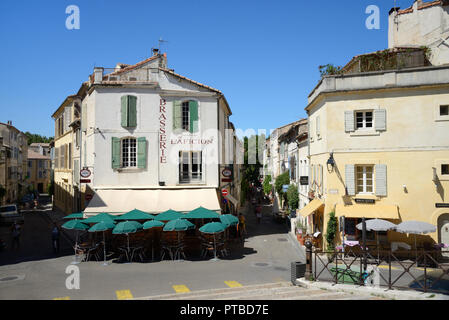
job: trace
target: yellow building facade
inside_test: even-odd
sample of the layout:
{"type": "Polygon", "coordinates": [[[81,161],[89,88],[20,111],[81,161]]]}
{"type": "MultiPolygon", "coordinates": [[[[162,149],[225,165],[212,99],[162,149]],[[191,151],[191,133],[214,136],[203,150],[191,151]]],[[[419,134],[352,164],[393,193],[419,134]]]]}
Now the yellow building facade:
{"type": "MultiPolygon", "coordinates": [[[[315,200],[300,213],[307,218],[313,232],[320,231],[324,240],[330,213],[334,212],[338,220],[344,216],[346,240],[358,240],[361,234],[354,226],[364,218],[381,218],[396,223],[412,220],[427,222],[437,226],[436,232],[418,237],[418,241],[444,243],[449,243],[449,112],[449,66],[427,67],[331,76],[325,76],[309,96],[309,103],[306,109],[309,116],[310,198],[315,200]]],[[[413,244],[415,236],[389,231],[384,236],[388,242],[398,241],[413,244]]],[[[341,234],[337,233],[336,244],[341,244],[341,234]]]]}
{"type": "Polygon", "coordinates": [[[54,196],[53,201],[55,207],[68,214],[78,211],[80,211],[78,191],[78,178],[79,166],[75,169],[74,160],[75,155],[79,160],[79,141],[75,131],[73,130],[74,122],[79,121],[78,109],[79,99],[75,94],[66,98],[61,105],[52,116],[55,121],[54,156],[54,196]]]}

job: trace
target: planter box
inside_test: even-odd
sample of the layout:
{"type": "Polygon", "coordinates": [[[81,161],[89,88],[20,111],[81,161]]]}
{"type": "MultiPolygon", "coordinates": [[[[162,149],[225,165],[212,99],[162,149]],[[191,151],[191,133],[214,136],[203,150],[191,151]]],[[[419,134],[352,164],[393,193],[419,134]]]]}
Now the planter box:
{"type": "Polygon", "coordinates": [[[303,278],[305,275],[306,268],[306,264],[298,261],[296,262],[292,262],[291,265],[291,280],[293,284],[295,284],[295,280],[299,278],[303,278]]]}

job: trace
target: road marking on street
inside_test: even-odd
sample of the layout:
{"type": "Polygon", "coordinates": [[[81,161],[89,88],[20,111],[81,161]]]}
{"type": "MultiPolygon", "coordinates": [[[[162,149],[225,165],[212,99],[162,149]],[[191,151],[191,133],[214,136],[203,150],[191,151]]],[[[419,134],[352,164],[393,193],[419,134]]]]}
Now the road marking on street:
{"type": "Polygon", "coordinates": [[[59,297],[52,299],[55,300],[70,300],[70,297],[68,296],[64,297],[59,297]]]}
{"type": "MultiPolygon", "coordinates": [[[[381,265],[379,265],[378,268],[387,269],[389,269],[389,266],[381,265]]],[[[392,265],[391,269],[394,270],[398,270],[398,268],[397,267],[393,267],[392,265]]]]}
{"type": "Polygon", "coordinates": [[[118,300],[122,300],[131,299],[133,298],[133,295],[132,295],[130,290],[116,290],[116,295],[118,300]]]}
{"type": "Polygon", "coordinates": [[[190,290],[187,286],[183,285],[174,285],[172,286],[176,293],[185,293],[190,292],[190,290]]]}
{"type": "Polygon", "coordinates": [[[224,281],[224,283],[228,286],[232,288],[238,287],[242,287],[242,286],[239,282],[235,281],[224,281]]]}

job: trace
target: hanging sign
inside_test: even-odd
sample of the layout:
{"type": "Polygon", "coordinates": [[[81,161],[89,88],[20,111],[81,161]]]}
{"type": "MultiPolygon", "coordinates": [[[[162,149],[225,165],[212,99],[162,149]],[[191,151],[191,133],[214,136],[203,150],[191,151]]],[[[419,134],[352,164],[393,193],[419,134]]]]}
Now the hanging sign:
{"type": "Polygon", "coordinates": [[[167,147],[166,146],[167,142],[166,127],[166,119],[167,121],[166,112],[166,100],[164,99],[160,99],[159,118],[159,142],[160,156],[160,160],[159,158],[160,163],[166,163],[167,161],[166,151],[167,147]]]}
{"type": "Polygon", "coordinates": [[[80,176],[84,178],[86,178],[90,177],[91,173],[91,172],[88,168],[84,168],[80,170],[80,176]]]}

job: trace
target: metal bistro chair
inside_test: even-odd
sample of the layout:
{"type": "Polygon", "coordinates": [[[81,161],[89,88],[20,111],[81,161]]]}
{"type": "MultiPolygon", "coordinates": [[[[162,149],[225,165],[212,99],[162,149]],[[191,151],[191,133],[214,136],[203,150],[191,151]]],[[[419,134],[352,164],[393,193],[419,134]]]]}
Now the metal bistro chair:
{"type": "Polygon", "coordinates": [[[135,256],[139,257],[141,262],[143,262],[146,257],[144,251],[144,247],[142,246],[136,246],[138,247],[134,247],[131,254],[131,260],[132,262],[135,256]]]}
{"type": "Polygon", "coordinates": [[[213,242],[212,242],[205,240],[206,241],[202,241],[201,245],[202,249],[201,256],[203,258],[205,258],[209,251],[210,252],[213,254],[214,250],[214,246],[213,242]]]}
{"type": "Polygon", "coordinates": [[[97,243],[92,247],[87,250],[85,258],[87,259],[84,261],[89,261],[91,257],[95,257],[96,261],[99,261],[100,259],[99,253],[100,253],[102,246],[102,244],[101,243],[97,243]]]}
{"type": "Polygon", "coordinates": [[[161,244],[161,260],[163,260],[165,256],[166,253],[168,253],[170,257],[171,260],[174,260],[174,257],[172,249],[172,245],[166,242],[167,241],[162,241],[161,244]]]}

